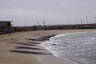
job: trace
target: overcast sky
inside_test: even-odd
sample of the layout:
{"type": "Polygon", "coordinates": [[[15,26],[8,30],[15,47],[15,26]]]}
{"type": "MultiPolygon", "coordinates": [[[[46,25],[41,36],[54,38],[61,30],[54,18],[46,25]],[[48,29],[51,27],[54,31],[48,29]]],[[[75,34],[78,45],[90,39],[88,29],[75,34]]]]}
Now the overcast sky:
{"type": "Polygon", "coordinates": [[[89,23],[95,22],[95,19],[93,18],[96,18],[95,15],[96,17],[96,0],[0,0],[0,20],[14,20],[13,25],[18,26],[29,25],[42,24],[42,23],[45,19],[46,24],[67,24],[71,23],[69,24],[80,23],[82,18],[83,22],[84,23],[88,22],[86,20],[86,16],[87,16],[89,23]],[[91,17],[91,21],[90,19],[91,17]]]}

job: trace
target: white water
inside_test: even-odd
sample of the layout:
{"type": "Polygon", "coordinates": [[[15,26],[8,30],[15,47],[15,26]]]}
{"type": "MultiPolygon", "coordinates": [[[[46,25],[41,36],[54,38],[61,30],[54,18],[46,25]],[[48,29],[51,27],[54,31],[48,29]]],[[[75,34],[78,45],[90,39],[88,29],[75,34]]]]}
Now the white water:
{"type": "Polygon", "coordinates": [[[96,64],[96,32],[83,32],[81,33],[77,33],[63,34],[58,35],[50,38],[49,41],[47,41],[41,44],[41,46],[45,47],[47,49],[51,52],[56,56],[62,58],[67,57],[72,60],[79,62],[82,62],[84,64],[96,64]]]}

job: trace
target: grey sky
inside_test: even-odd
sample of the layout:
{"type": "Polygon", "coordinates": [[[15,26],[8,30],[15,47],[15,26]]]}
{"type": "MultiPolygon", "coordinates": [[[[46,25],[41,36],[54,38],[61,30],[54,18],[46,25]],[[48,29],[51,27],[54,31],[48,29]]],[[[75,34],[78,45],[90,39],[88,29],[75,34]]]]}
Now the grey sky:
{"type": "Polygon", "coordinates": [[[86,23],[86,15],[88,18],[90,23],[93,22],[94,22],[94,17],[96,14],[96,0],[0,0],[0,20],[15,20],[15,22],[13,22],[13,25],[21,26],[24,25],[32,25],[37,24],[38,21],[41,25],[42,23],[42,21],[45,20],[46,22],[46,24],[65,24],[72,23],[72,24],[76,23],[80,23],[81,19],[80,21],[81,17],[83,19],[83,23],[86,23]],[[91,16],[91,21],[90,19],[91,16]]]}

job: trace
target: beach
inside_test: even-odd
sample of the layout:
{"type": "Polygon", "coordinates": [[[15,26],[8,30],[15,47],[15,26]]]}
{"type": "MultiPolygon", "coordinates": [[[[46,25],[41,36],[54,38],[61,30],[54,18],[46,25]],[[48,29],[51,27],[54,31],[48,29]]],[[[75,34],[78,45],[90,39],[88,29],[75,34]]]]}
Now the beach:
{"type": "Polygon", "coordinates": [[[33,31],[17,32],[6,34],[0,35],[0,64],[74,64],[74,62],[67,59],[68,58],[62,59],[58,58],[52,55],[52,53],[51,53],[47,50],[40,46],[40,44],[46,40],[50,37],[54,35],[61,34],[71,33],[80,32],[96,32],[96,29],[73,29],[71,30],[47,30],[33,31]],[[44,38],[42,40],[42,37],[46,37],[44,38]]]}

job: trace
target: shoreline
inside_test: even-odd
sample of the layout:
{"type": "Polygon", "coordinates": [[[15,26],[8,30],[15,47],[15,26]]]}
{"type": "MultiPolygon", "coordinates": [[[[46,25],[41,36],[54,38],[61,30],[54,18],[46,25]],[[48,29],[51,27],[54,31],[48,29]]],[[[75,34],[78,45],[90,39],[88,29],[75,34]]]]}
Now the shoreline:
{"type": "Polygon", "coordinates": [[[61,59],[54,56],[51,56],[53,55],[49,53],[48,50],[45,49],[39,46],[39,45],[41,42],[39,38],[41,38],[42,41],[47,40],[48,40],[49,35],[50,36],[53,36],[59,34],[73,33],[76,32],[96,32],[96,29],[92,30],[94,29],[85,29],[83,30],[54,30],[38,31],[34,31],[20,32],[12,33],[8,34],[0,35],[0,64],[73,64],[75,63],[71,61],[66,58],[65,59],[61,59]],[[16,50],[20,52],[12,52],[12,50],[16,50]],[[46,37],[45,38],[45,39],[42,40],[42,36],[44,38],[44,36],[48,36],[46,37]],[[21,52],[23,53],[20,53],[21,52]]]}
{"type": "MultiPolygon", "coordinates": [[[[68,61],[67,63],[72,62],[70,64],[78,63],[77,64],[83,64],[83,62],[85,62],[86,61],[86,63],[89,63],[86,60],[86,59],[81,57],[81,58],[79,58],[77,57],[76,59],[74,56],[73,58],[70,58],[71,57],[67,58],[67,57],[63,58],[62,57],[61,58],[56,55],[55,55],[55,53],[51,51],[50,49],[48,49],[45,46],[41,45],[42,47],[44,47],[48,52],[51,52],[53,54],[52,56],[50,54],[51,58],[57,58],[58,60],[56,60],[56,63],[57,61],[59,62],[60,61],[61,64],[63,63],[65,64],[64,62],[66,62],[66,60],[68,61]],[[80,62],[79,60],[81,60],[80,62]],[[63,60],[61,61],[61,60],[63,60]],[[63,61],[64,61],[64,62],[63,61]],[[61,63],[62,62],[62,63],[61,63]]],[[[56,35],[49,38],[49,39],[53,37],[54,38],[54,37],[62,36],[62,35],[65,36],[65,35],[70,35],[71,34],[91,33],[91,32],[76,32],[76,33],[58,34],[58,35],[56,35]]],[[[46,43],[46,41],[41,43],[42,44],[42,43],[46,43]]],[[[48,40],[49,42],[50,40],[48,40]]],[[[94,32],[93,32],[94,33],[94,32]]],[[[96,32],[95,32],[96,33],[96,32]]],[[[48,56],[47,56],[48,57],[48,56]]],[[[54,63],[55,64],[55,63],[54,63]]],[[[84,64],[85,64],[85,63],[84,64]]]]}
{"type": "MultiPolygon", "coordinates": [[[[76,64],[74,63],[78,64],[82,64],[82,62],[80,62],[86,60],[83,58],[77,58],[77,61],[74,57],[75,60],[72,60],[72,57],[71,59],[66,57],[64,58],[62,58],[55,56],[51,51],[44,47],[47,51],[52,53],[53,55],[45,56],[45,57],[43,56],[40,56],[40,58],[42,57],[43,59],[43,63],[44,61],[47,62],[49,64],[50,62],[50,61],[54,64],[76,64]],[[55,58],[54,59],[56,62],[49,60],[49,62],[46,61],[46,59],[47,58],[48,58],[47,61],[49,59],[55,58]],[[80,59],[81,61],[79,61],[80,59]]],[[[81,33],[89,33],[85,31],[83,32],[70,33],[63,34],[63,35],[74,34],[78,33],[76,34],[81,33]]],[[[56,37],[62,35],[62,34],[55,34],[55,35],[48,38],[49,39],[56,36],[56,37]]],[[[45,41],[41,43],[41,44],[45,42],[46,44],[46,41],[50,41],[45,39],[45,41]]],[[[48,35],[47,34],[47,36],[48,36],[48,35]]],[[[44,38],[44,37],[43,36],[43,38],[44,38]]],[[[46,37],[45,36],[45,38],[46,38],[46,37]]],[[[42,45],[42,47],[43,47],[43,46],[42,45]]],[[[41,59],[40,59],[40,60],[41,60],[41,59]]]]}

